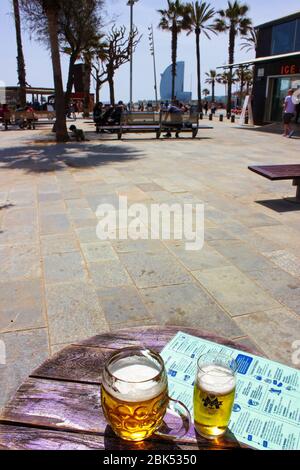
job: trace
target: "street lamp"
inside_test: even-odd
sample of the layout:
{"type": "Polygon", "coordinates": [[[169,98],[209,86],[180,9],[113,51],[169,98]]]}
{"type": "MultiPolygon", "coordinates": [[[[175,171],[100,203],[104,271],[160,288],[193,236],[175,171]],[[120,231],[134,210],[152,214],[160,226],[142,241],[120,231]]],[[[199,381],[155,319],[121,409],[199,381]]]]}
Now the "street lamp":
{"type": "Polygon", "coordinates": [[[153,57],[154,77],[154,88],[155,92],[156,106],[158,102],[157,82],[156,67],[155,51],[154,34],[153,29],[153,25],[150,26],[152,27],[148,27],[149,33],[150,52],[153,57]]]}
{"type": "Polygon", "coordinates": [[[133,26],[134,28],[133,21],[133,8],[134,4],[139,0],[128,0],[128,1],[127,5],[130,6],[130,110],[132,110],[133,104],[133,26]]]}

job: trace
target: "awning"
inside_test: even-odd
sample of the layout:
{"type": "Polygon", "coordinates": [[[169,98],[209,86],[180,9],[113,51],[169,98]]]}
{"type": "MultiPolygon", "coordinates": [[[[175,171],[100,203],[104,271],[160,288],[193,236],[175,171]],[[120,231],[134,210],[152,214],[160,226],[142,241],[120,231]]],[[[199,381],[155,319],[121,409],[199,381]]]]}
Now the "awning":
{"type": "Polygon", "coordinates": [[[217,67],[217,69],[238,68],[244,66],[248,66],[257,64],[265,62],[275,61],[276,60],[289,58],[293,57],[300,56],[300,51],[296,52],[290,53],[285,54],[269,56],[257,58],[242,62],[231,64],[229,64],[222,66],[217,67]]]}

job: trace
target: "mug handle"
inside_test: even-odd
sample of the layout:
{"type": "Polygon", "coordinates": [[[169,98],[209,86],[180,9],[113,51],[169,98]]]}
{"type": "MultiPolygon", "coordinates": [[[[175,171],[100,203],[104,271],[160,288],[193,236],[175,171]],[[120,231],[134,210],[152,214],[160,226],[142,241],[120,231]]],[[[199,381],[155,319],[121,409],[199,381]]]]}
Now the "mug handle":
{"type": "MultiPolygon", "coordinates": [[[[173,398],[168,397],[169,401],[168,408],[170,410],[174,413],[180,418],[182,422],[181,426],[178,430],[174,430],[175,434],[170,434],[159,431],[159,429],[155,431],[155,435],[163,439],[172,440],[170,441],[175,441],[185,436],[188,432],[191,426],[191,416],[189,411],[185,405],[181,401],[172,399],[173,398]]],[[[169,426],[165,423],[163,423],[161,428],[169,426]]],[[[174,431],[171,428],[170,431],[174,431]]]]}

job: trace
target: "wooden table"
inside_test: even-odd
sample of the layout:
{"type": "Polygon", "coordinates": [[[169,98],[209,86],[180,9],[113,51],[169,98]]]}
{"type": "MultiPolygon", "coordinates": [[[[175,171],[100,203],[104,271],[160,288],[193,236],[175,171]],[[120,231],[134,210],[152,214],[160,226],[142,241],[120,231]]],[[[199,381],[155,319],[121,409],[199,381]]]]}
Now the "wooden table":
{"type": "Polygon", "coordinates": [[[127,346],[142,345],[160,352],[167,342],[179,331],[184,331],[193,335],[250,352],[254,354],[258,352],[244,346],[199,330],[180,327],[139,327],[94,337],[64,349],[46,361],[32,373],[5,408],[0,420],[0,449],[36,450],[40,449],[47,450],[80,449],[121,450],[136,449],[143,450],[160,449],[173,450],[180,449],[187,450],[212,449],[216,448],[232,449],[240,446],[233,435],[227,435],[218,442],[212,442],[196,436],[193,425],[187,435],[174,444],[155,437],[141,443],[127,443],[116,437],[106,422],[102,412],[100,398],[100,389],[102,369],[105,361],[114,351],[127,346]]]}
{"type": "Polygon", "coordinates": [[[287,180],[293,180],[293,186],[296,186],[296,193],[295,202],[300,203],[300,164],[288,164],[284,165],[280,165],[258,166],[249,166],[248,169],[272,181],[287,180]]]}

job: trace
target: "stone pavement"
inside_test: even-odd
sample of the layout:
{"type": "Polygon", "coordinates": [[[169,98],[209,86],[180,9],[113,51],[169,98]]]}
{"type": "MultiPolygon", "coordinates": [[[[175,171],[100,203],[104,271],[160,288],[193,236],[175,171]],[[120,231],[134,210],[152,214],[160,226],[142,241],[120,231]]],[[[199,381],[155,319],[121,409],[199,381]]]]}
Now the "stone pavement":
{"type": "Polygon", "coordinates": [[[188,326],[207,330],[256,347],[269,358],[292,365],[292,342],[300,339],[300,207],[284,201],[283,196],[295,196],[290,182],[271,182],[246,170],[249,164],[299,163],[299,139],[287,140],[278,135],[239,129],[226,123],[214,123],[214,130],[201,131],[198,139],[156,140],[149,136],[130,136],[122,142],[107,137],[100,141],[91,133],[91,142],[54,145],[48,130],[0,132],[0,338],[6,345],[6,366],[0,364],[1,389],[0,408],[30,372],[49,356],[68,344],[99,333],[131,326],[159,324],[188,326]],[[96,236],[97,219],[95,212],[100,203],[116,203],[119,195],[127,195],[130,203],[205,202],[205,246],[200,252],[187,252],[182,241],[99,241],[96,236]]]}

